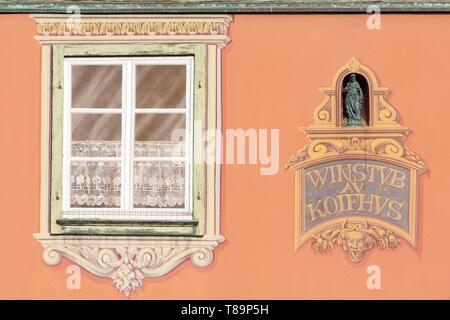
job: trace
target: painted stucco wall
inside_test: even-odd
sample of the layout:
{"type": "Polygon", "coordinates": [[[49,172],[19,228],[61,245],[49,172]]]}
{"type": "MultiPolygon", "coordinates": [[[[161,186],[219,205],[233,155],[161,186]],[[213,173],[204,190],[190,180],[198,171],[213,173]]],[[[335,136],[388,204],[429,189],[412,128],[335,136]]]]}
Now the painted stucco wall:
{"type": "MultiPolygon", "coordinates": [[[[188,261],[163,278],[145,280],[144,287],[135,291],[130,298],[160,299],[257,298],[450,298],[450,217],[447,200],[450,187],[448,132],[450,85],[450,15],[382,15],[381,30],[368,30],[366,26],[367,15],[236,15],[230,34],[232,41],[223,52],[223,128],[280,129],[280,171],[274,176],[261,176],[259,165],[224,165],[222,176],[222,233],[228,240],[215,251],[215,261],[206,269],[197,269],[188,261]],[[324,97],[317,87],[329,85],[336,71],[352,57],[356,56],[374,71],[381,85],[392,89],[389,101],[400,112],[402,124],[412,127],[413,132],[406,143],[429,165],[429,173],[420,177],[419,212],[419,246],[417,252],[405,243],[396,250],[371,250],[363,262],[357,265],[350,264],[340,248],[325,256],[313,253],[307,245],[294,253],[294,175],[292,171],[283,172],[282,168],[292,154],[307,143],[306,136],[297,129],[312,123],[314,109],[324,97]],[[368,290],[366,286],[366,268],[373,264],[380,265],[382,273],[382,290],[368,290]]],[[[109,279],[101,279],[83,271],[80,290],[66,290],[68,260],[55,267],[46,266],[41,257],[42,247],[31,235],[39,230],[40,128],[40,45],[33,39],[35,24],[28,15],[0,15],[0,22],[0,182],[0,216],[2,228],[0,235],[0,298],[122,298],[109,279]]]]}

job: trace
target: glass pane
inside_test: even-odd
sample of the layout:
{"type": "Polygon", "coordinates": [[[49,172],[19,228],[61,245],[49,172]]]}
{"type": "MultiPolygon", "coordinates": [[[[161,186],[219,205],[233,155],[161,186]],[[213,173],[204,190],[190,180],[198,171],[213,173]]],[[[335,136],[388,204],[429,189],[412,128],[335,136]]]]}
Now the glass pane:
{"type": "Polygon", "coordinates": [[[136,108],[186,108],[186,65],[136,65],[136,108]]]}
{"type": "Polygon", "coordinates": [[[72,65],[72,107],[77,108],[121,108],[122,104],[122,65],[72,65]]]}
{"type": "Polygon", "coordinates": [[[185,152],[185,148],[186,118],[184,114],[137,114],[135,120],[135,138],[134,155],[137,157],[157,157],[184,156],[185,152]]]}
{"type": "Polygon", "coordinates": [[[113,114],[72,114],[72,156],[92,156],[115,157],[120,157],[121,152],[121,115],[113,114]]]}
{"type": "Polygon", "coordinates": [[[185,163],[181,162],[163,161],[159,162],[149,161],[145,162],[139,161],[134,162],[133,184],[133,202],[135,208],[185,208],[185,163]]]}
{"type": "Polygon", "coordinates": [[[119,161],[105,161],[101,162],[89,161],[72,161],[70,170],[71,174],[71,180],[70,203],[71,207],[87,207],[91,208],[95,207],[100,208],[112,207],[116,208],[120,206],[121,173],[119,161]]]}

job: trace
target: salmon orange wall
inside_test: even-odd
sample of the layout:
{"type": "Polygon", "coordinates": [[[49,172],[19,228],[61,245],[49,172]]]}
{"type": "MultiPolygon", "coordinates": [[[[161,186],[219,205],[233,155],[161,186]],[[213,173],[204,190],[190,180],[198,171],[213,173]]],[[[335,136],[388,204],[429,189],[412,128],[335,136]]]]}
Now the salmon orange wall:
{"type": "MultiPolygon", "coordinates": [[[[450,113],[450,15],[382,15],[382,29],[369,31],[366,26],[367,15],[236,15],[230,34],[232,41],[223,52],[223,128],[280,128],[280,170],[276,176],[260,176],[258,165],[224,165],[222,177],[222,232],[228,240],[215,251],[215,261],[206,269],[197,269],[189,261],[162,278],[145,280],[145,285],[131,294],[131,299],[286,298],[450,298],[450,216],[448,200],[450,181],[448,137],[450,113]],[[282,168],[292,154],[307,143],[305,135],[296,128],[312,123],[314,109],[324,98],[318,87],[330,85],[334,73],[353,56],[373,69],[381,85],[391,88],[390,102],[401,113],[401,122],[414,130],[407,144],[424,159],[431,171],[420,178],[420,238],[417,252],[405,243],[396,250],[372,250],[359,265],[350,264],[340,248],[325,256],[313,253],[308,245],[294,253],[294,174],[290,171],[284,173],[282,168]],[[382,290],[368,290],[366,286],[366,268],[373,264],[380,265],[382,274],[382,290]]],[[[0,298],[62,298],[66,299],[122,298],[109,279],[100,279],[83,270],[80,290],[66,290],[66,269],[70,264],[67,260],[55,267],[47,266],[41,258],[42,247],[31,235],[39,231],[40,73],[40,45],[33,39],[35,24],[28,15],[0,15],[0,149],[0,211],[2,230],[0,234],[0,298]]]]}

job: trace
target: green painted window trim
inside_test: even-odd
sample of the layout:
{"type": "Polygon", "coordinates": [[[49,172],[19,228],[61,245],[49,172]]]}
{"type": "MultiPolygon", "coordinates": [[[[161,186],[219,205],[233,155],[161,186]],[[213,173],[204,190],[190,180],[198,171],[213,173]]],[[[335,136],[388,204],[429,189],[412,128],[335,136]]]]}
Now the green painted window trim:
{"type": "MultiPolygon", "coordinates": [[[[51,223],[50,234],[130,235],[193,236],[202,236],[205,232],[206,196],[206,171],[205,164],[193,163],[193,213],[194,221],[187,223],[181,223],[177,221],[125,221],[121,223],[114,221],[96,221],[84,219],[76,220],[62,219],[63,157],[63,126],[64,64],[64,57],[133,56],[183,56],[190,55],[194,56],[194,107],[193,114],[195,122],[202,121],[202,128],[206,128],[206,88],[203,84],[207,83],[206,78],[206,44],[110,44],[54,44],[52,50],[52,101],[51,124],[51,223]]],[[[203,154],[203,132],[194,127],[194,159],[197,152],[203,154]]]]}

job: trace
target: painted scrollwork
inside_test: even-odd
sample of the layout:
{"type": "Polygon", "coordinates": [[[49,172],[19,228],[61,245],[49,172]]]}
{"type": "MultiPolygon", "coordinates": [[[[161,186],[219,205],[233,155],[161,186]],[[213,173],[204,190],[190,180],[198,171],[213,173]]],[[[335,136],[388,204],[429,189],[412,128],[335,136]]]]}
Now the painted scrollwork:
{"type": "MultiPolygon", "coordinates": [[[[368,250],[377,247],[382,249],[398,247],[401,238],[416,247],[415,227],[417,210],[416,205],[417,175],[427,171],[427,165],[404,143],[411,129],[400,124],[398,111],[387,101],[389,88],[379,86],[375,74],[355,57],[337,71],[330,86],[319,89],[327,96],[314,110],[314,122],[308,127],[302,128],[311,142],[299,150],[291,157],[284,168],[296,170],[295,194],[296,198],[296,249],[312,238],[312,247],[314,251],[325,253],[336,247],[341,247],[353,263],[361,262],[368,250]],[[352,207],[352,197],[362,199],[379,197],[380,183],[366,178],[361,182],[364,188],[355,185],[357,179],[350,174],[346,175],[341,170],[343,164],[350,168],[353,163],[367,164],[372,163],[380,163],[380,173],[387,168],[397,168],[406,176],[410,177],[410,183],[401,196],[393,192],[394,197],[401,197],[406,204],[409,200],[408,209],[404,211],[410,226],[407,231],[381,219],[372,221],[362,214],[366,208],[360,204],[358,209],[352,207]],[[354,74],[364,77],[367,83],[367,121],[364,125],[348,126],[344,125],[343,98],[343,85],[348,76],[354,74]],[[344,196],[347,196],[348,210],[352,215],[351,221],[343,222],[334,216],[338,207],[343,208],[344,196]],[[324,219],[312,226],[306,222],[307,213],[312,221],[319,215],[324,219]],[[343,180],[339,182],[334,173],[334,167],[343,180]],[[325,183],[327,177],[334,182],[325,183]],[[370,188],[377,190],[374,195],[370,188]],[[329,186],[333,183],[339,187],[329,186]],[[333,197],[338,194],[342,198],[333,197]]],[[[363,165],[364,170],[369,170],[363,165]]]]}
{"type": "Polygon", "coordinates": [[[393,158],[401,158],[404,154],[404,149],[401,143],[391,138],[382,138],[378,139],[373,139],[369,142],[372,148],[374,154],[383,155],[393,158]]]}
{"type": "Polygon", "coordinates": [[[359,153],[360,152],[364,153],[375,154],[375,151],[371,143],[372,140],[368,139],[360,139],[355,137],[347,139],[343,139],[342,147],[338,150],[342,153],[355,152],[359,153]]]}
{"type": "Polygon", "coordinates": [[[308,154],[310,158],[318,158],[326,156],[330,156],[337,155],[342,143],[338,140],[316,140],[311,143],[308,147],[308,154]]]}
{"type": "Polygon", "coordinates": [[[356,57],[352,57],[349,62],[340,68],[333,78],[332,83],[330,87],[323,87],[319,89],[326,95],[322,102],[315,108],[314,115],[314,122],[312,127],[321,128],[337,128],[342,126],[340,115],[342,112],[342,100],[341,95],[343,79],[349,74],[359,74],[366,78],[370,86],[370,107],[372,110],[373,120],[369,125],[374,127],[379,126],[393,126],[398,128],[402,127],[399,122],[399,116],[397,111],[387,100],[389,89],[385,87],[380,87],[373,71],[359,61],[356,57]]]}
{"type": "Polygon", "coordinates": [[[152,245],[126,245],[120,246],[79,244],[81,245],[69,244],[52,244],[47,246],[44,251],[43,257],[47,264],[51,265],[55,265],[61,262],[63,256],[77,263],[84,268],[98,276],[110,278],[120,292],[128,296],[133,290],[142,286],[143,282],[146,277],[159,277],[169,272],[184,261],[190,258],[195,266],[203,268],[211,264],[213,257],[213,249],[219,242],[213,241],[209,244],[204,244],[200,246],[192,245],[188,241],[177,245],[158,246],[152,245]]]}
{"type": "Polygon", "coordinates": [[[384,96],[379,96],[378,99],[379,99],[378,110],[378,121],[382,124],[393,124],[398,123],[398,113],[393,106],[389,104],[386,100],[384,96]]]}
{"type": "Polygon", "coordinates": [[[319,232],[312,237],[313,240],[312,247],[315,252],[325,253],[330,251],[334,248],[340,246],[347,255],[351,262],[356,263],[361,262],[367,251],[375,247],[382,249],[391,248],[396,248],[399,244],[401,240],[396,234],[380,226],[370,225],[367,221],[357,222],[349,222],[345,221],[342,225],[337,225],[319,232]]]}
{"type": "Polygon", "coordinates": [[[404,149],[404,158],[413,163],[416,163],[418,166],[419,172],[420,174],[425,173],[428,169],[428,168],[424,161],[406,145],[403,145],[404,149]]]}
{"type": "Polygon", "coordinates": [[[402,142],[394,138],[371,138],[346,137],[342,138],[313,140],[308,146],[299,150],[295,155],[291,157],[284,169],[292,168],[296,168],[311,161],[322,159],[326,157],[332,157],[346,155],[369,155],[381,158],[391,159],[401,161],[408,165],[416,168],[420,173],[425,172],[427,168],[424,162],[402,142]]]}
{"type": "Polygon", "coordinates": [[[227,24],[216,22],[129,22],[125,21],[121,22],[85,22],[75,23],[56,21],[54,22],[39,22],[37,28],[39,35],[51,36],[112,36],[125,35],[127,36],[150,35],[227,35],[227,24]]]}
{"type": "Polygon", "coordinates": [[[317,107],[314,113],[315,121],[316,123],[331,124],[332,124],[332,100],[330,96],[327,96],[323,102],[317,107]]]}
{"type": "Polygon", "coordinates": [[[299,150],[291,157],[287,163],[284,168],[285,171],[294,166],[295,164],[302,163],[308,158],[307,147],[307,146],[299,150]]]}

